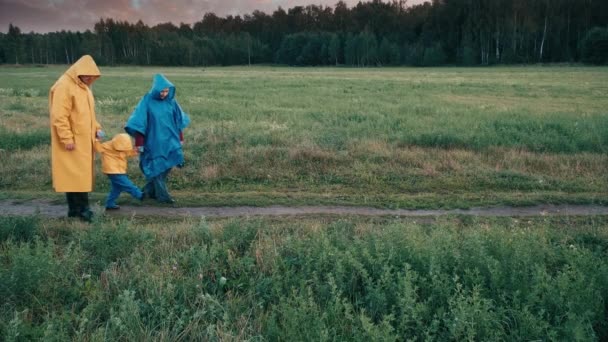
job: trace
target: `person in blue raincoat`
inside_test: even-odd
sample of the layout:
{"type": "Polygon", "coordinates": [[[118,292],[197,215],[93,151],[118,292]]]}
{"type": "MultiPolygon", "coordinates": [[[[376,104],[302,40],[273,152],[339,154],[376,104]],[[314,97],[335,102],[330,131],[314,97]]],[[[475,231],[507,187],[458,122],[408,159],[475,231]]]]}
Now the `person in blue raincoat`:
{"type": "Polygon", "coordinates": [[[153,84],[151,89],[141,100],[127,121],[125,131],[135,138],[135,144],[140,152],[140,167],[146,179],[146,184],[142,189],[145,198],[151,198],[163,203],[174,203],[175,201],[169,194],[166,182],[169,172],[176,166],[181,167],[184,163],[184,157],[182,148],[183,140],[183,131],[188,125],[190,121],[189,117],[181,108],[175,98],[176,87],[161,74],[156,74],[153,79],[153,84]]]}

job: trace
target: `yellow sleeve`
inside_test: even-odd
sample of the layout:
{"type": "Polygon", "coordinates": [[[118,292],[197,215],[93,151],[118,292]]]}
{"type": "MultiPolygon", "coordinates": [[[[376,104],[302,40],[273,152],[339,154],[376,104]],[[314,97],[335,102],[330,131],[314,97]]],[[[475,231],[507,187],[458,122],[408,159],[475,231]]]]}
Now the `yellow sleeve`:
{"type": "Polygon", "coordinates": [[[134,150],[130,150],[125,153],[127,153],[127,157],[134,157],[140,154],[139,153],[136,149],[132,149],[134,150]]]}
{"type": "Polygon", "coordinates": [[[103,146],[99,140],[95,140],[94,145],[94,150],[99,153],[102,153],[104,149],[103,150],[103,146]]]}
{"type": "Polygon", "coordinates": [[[55,130],[60,140],[64,144],[74,144],[74,136],[69,119],[72,106],[72,100],[67,87],[60,84],[55,89],[54,88],[50,111],[51,113],[50,117],[51,125],[55,130]]]}
{"type": "Polygon", "coordinates": [[[111,151],[111,149],[108,145],[112,142],[110,141],[103,143],[102,144],[99,140],[95,140],[94,147],[95,151],[99,153],[106,153],[109,151],[111,151]]]}

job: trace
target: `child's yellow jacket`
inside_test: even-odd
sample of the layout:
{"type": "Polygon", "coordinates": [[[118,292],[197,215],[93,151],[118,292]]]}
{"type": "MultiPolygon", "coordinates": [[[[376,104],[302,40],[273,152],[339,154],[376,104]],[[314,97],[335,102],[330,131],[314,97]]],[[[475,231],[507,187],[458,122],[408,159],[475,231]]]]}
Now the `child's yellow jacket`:
{"type": "Polygon", "coordinates": [[[112,140],[104,143],[97,141],[95,143],[95,150],[102,154],[102,172],[105,174],[126,174],[128,165],[127,162],[127,158],[135,156],[139,153],[133,149],[133,147],[131,139],[129,135],[124,133],[116,135],[112,140]]]}

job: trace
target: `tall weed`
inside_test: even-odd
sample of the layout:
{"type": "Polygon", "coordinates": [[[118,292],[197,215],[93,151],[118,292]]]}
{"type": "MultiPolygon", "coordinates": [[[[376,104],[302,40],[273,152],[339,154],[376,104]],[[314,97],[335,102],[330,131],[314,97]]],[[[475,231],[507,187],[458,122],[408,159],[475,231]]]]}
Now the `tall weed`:
{"type": "Polygon", "coordinates": [[[18,216],[0,216],[0,243],[4,242],[8,240],[16,242],[20,242],[33,241],[34,237],[37,236],[40,223],[40,218],[36,216],[26,216],[22,217],[18,216]]]}

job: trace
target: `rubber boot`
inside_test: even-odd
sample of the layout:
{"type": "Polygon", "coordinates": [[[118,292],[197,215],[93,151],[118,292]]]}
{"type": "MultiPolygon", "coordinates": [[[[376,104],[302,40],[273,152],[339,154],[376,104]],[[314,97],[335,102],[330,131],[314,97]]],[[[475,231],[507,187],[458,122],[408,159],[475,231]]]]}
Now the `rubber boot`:
{"type": "Polygon", "coordinates": [[[90,208],[89,206],[88,193],[86,192],[81,192],[83,193],[78,193],[78,198],[79,208],[80,210],[79,215],[80,219],[86,222],[92,222],[93,217],[93,213],[90,208]]]}
{"type": "Polygon", "coordinates": [[[66,192],[66,197],[68,205],[68,217],[79,217],[80,211],[80,209],[78,205],[78,201],[77,194],[68,192],[67,194],[66,192]]]}

